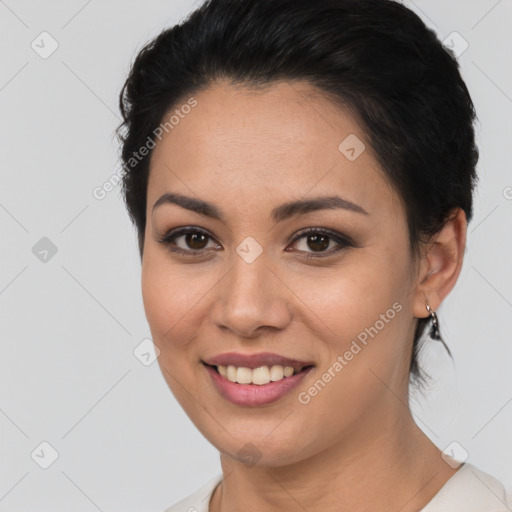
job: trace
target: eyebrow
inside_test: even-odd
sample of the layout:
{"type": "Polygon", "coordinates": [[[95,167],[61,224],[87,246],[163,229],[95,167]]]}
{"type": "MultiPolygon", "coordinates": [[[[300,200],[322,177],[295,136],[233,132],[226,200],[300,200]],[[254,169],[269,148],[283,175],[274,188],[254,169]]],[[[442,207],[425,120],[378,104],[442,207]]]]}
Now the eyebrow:
{"type": "MultiPolygon", "coordinates": [[[[342,209],[366,215],[370,214],[362,207],[338,196],[320,196],[305,200],[291,201],[283,204],[273,209],[271,213],[271,219],[276,223],[281,222],[293,216],[325,209],[342,209]]],[[[183,208],[226,223],[225,217],[221,210],[213,204],[203,200],[186,196],[178,193],[166,193],[159,198],[153,205],[152,211],[164,204],[174,204],[183,208]]]]}

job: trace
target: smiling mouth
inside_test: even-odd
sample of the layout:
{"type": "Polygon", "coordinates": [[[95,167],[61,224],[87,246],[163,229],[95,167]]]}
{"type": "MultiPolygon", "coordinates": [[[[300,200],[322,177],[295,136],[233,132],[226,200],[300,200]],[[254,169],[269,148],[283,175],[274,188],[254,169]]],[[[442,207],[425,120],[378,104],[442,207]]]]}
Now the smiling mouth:
{"type": "Polygon", "coordinates": [[[283,380],[303,372],[307,371],[315,365],[309,365],[297,368],[291,366],[273,365],[272,366],[264,365],[253,369],[246,367],[239,367],[232,365],[225,366],[219,365],[210,365],[204,362],[205,366],[212,368],[220,375],[230,382],[245,385],[255,385],[259,386],[283,380]]]}

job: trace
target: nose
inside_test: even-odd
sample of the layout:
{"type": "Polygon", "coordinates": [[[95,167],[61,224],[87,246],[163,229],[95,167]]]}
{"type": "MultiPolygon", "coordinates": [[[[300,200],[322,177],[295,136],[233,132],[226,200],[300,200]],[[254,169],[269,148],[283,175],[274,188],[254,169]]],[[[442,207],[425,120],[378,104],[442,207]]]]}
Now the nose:
{"type": "Polygon", "coordinates": [[[254,261],[250,264],[236,254],[233,265],[231,269],[216,289],[216,295],[213,303],[211,316],[213,323],[223,330],[230,330],[239,337],[248,338],[258,337],[263,331],[280,329],[284,329],[291,322],[292,310],[289,299],[292,294],[285,284],[278,276],[276,270],[269,266],[263,253],[254,261]]]}

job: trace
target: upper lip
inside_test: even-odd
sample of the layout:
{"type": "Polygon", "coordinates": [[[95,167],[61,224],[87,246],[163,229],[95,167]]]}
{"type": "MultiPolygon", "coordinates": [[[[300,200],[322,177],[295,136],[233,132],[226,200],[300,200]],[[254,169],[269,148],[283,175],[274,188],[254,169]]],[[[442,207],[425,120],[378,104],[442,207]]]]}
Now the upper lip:
{"type": "Polygon", "coordinates": [[[232,365],[238,367],[244,367],[252,369],[264,366],[272,366],[277,365],[293,367],[296,371],[308,366],[315,364],[313,362],[303,361],[283,356],[278,354],[265,352],[252,354],[245,354],[233,352],[216,355],[216,356],[203,360],[204,363],[213,366],[227,366],[232,365]]]}

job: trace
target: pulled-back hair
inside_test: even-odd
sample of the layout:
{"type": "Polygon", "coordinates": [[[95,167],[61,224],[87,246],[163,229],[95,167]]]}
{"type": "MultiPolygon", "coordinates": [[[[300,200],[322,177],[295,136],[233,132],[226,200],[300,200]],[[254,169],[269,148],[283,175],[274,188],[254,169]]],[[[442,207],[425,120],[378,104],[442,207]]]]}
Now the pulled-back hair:
{"type": "MultiPolygon", "coordinates": [[[[421,243],[436,234],[458,207],[464,210],[468,222],[472,216],[472,193],[477,179],[475,170],[478,158],[473,126],[476,117],[471,97],[461,76],[457,60],[415,13],[395,0],[208,0],[181,23],[162,32],[139,52],[121,92],[120,105],[123,121],[118,131],[122,146],[123,194],[129,214],[137,229],[140,254],[142,259],[146,218],[146,200],[151,151],[145,159],[132,156],[153,139],[155,130],[178,102],[222,79],[241,86],[265,86],[284,80],[306,81],[323,92],[328,98],[351,111],[361,123],[367,139],[388,179],[402,200],[406,213],[411,252],[415,256],[420,253],[421,243]]],[[[429,317],[417,320],[410,369],[412,380],[423,380],[417,359],[423,332],[429,317]]]]}

